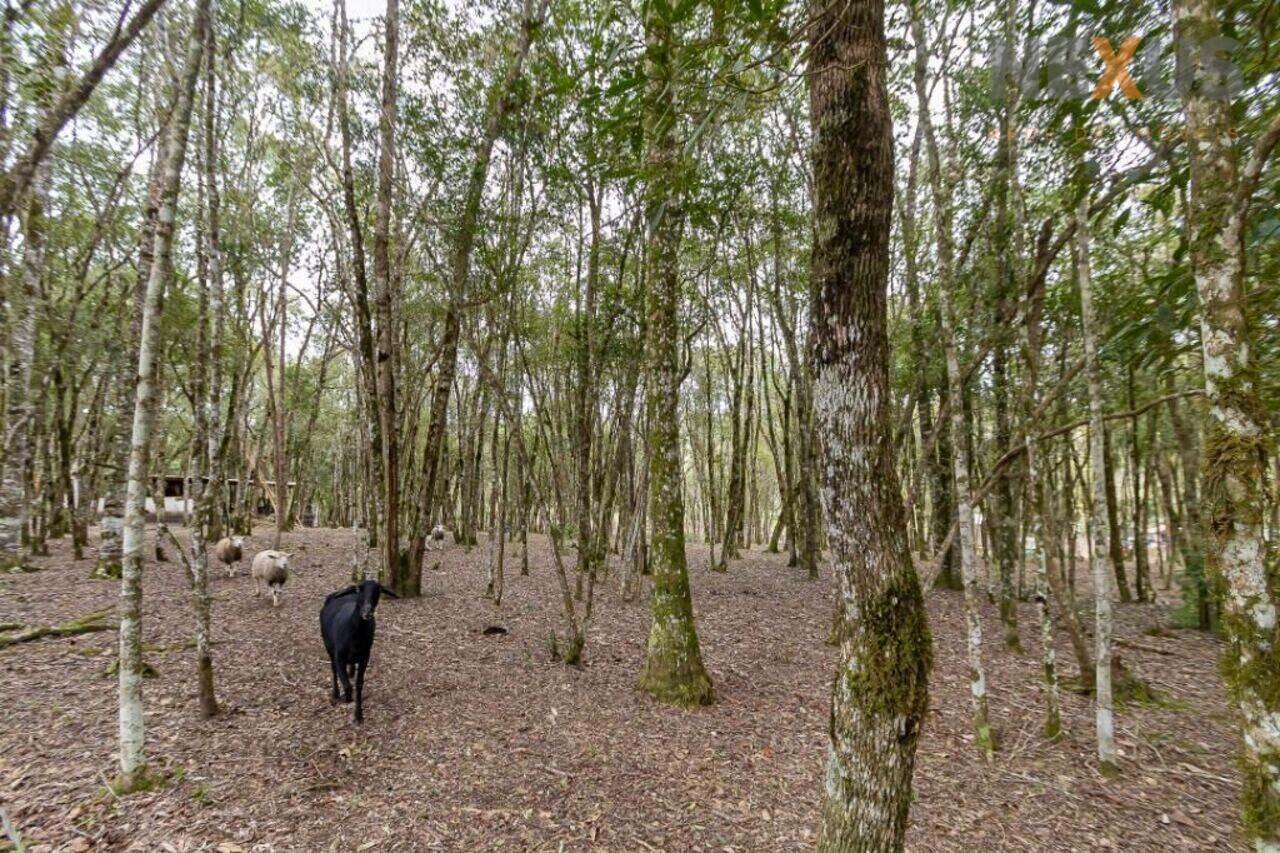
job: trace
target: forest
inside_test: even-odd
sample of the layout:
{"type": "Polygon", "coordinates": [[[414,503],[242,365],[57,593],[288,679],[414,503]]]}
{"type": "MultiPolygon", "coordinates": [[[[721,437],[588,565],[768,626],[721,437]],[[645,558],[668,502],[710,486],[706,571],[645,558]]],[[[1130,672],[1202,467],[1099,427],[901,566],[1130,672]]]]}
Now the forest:
{"type": "Polygon", "coordinates": [[[0,29],[0,712],[0,851],[524,850],[1280,850],[1280,154],[1280,4],[1271,0],[296,0],[4,0],[0,29]]]}

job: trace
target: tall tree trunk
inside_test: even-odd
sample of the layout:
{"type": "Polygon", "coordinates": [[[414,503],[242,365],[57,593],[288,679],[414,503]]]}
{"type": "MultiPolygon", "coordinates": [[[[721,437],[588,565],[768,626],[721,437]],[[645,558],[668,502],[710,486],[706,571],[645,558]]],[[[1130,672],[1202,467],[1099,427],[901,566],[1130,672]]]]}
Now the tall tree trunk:
{"type": "Polygon", "coordinates": [[[216,536],[222,473],[217,458],[220,453],[224,429],[219,414],[218,396],[221,392],[222,312],[221,274],[217,220],[216,147],[217,94],[216,59],[216,21],[210,20],[206,28],[204,50],[203,135],[201,191],[205,215],[197,234],[201,291],[197,336],[198,360],[193,408],[196,425],[193,452],[197,467],[191,482],[195,500],[194,521],[190,528],[192,558],[189,562],[192,593],[198,695],[202,718],[210,718],[220,713],[215,691],[211,646],[211,596],[206,536],[216,536]]]}
{"type": "MultiPolygon", "coordinates": [[[[1016,298],[1014,245],[1016,224],[1013,209],[1013,191],[1017,167],[1015,125],[1018,89],[1010,68],[1005,67],[996,79],[1001,101],[993,205],[996,211],[991,245],[996,256],[996,278],[993,301],[997,317],[993,325],[997,338],[993,344],[992,376],[995,413],[994,437],[996,446],[1002,454],[1012,443],[1008,370],[1008,339],[999,318],[1005,316],[1010,302],[1016,298]]],[[[1006,649],[1021,651],[1017,617],[1017,594],[1015,586],[1015,568],[1023,563],[1023,551],[1018,538],[1019,521],[1016,510],[1013,472],[1021,467],[1014,464],[1000,473],[994,491],[993,511],[990,521],[999,585],[998,598],[1006,649]]],[[[1016,3],[1005,2],[1001,11],[1003,38],[1008,50],[1017,53],[1016,3]]]]}
{"type": "Polygon", "coordinates": [[[362,388],[358,395],[367,419],[368,453],[362,457],[367,477],[364,490],[363,522],[370,535],[382,535],[377,526],[379,503],[377,497],[383,484],[381,418],[372,314],[369,306],[367,271],[363,228],[355,192],[354,171],[352,165],[352,133],[349,102],[350,78],[349,38],[350,34],[345,0],[335,0],[335,26],[338,32],[338,67],[336,71],[334,96],[341,139],[341,167],[344,213],[350,240],[352,299],[355,310],[353,321],[357,333],[358,367],[362,388]]]}
{"type": "MultiPolygon", "coordinates": [[[[1046,715],[1043,730],[1047,738],[1056,738],[1061,732],[1055,634],[1050,604],[1051,577],[1059,574],[1060,569],[1052,545],[1058,539],[1052,506],[1045,492],[1044,463],[1034,434],[1036,430],[1032,416],[1041,406],[1040,377],[1044,288],[1038,284],[1029,294],[1023,276],[1011,270],[1011,291],[1024,294],[1022,410],[1027,414],[1023,426],[1025,436],[1026,496],[1024,515],[1035,543],[1035,598],[1041,630],[1041,655],[1046,705],[1046,715]]],[[[1013,113],[1017,100],[1016,75],[1008,74],[1003,81],[1009,118],[1002,132],[1010,149],[1009,191],[1014,196],[1018,188],[1015,141],[1017,126],[1013,113]]],[[[1004,10],[1006,43],[1011,50],[1016,47],[1014,39],[1016,2],[1008,0],[1004,10]]],[[[1021,234],[1022,217],[1014,214],[1015,230],[1021,234]]],[[[1066,599],[1058,598],[1059,609],[1066,607],[1066,599]]],[[[1012,201],[1018,211],[1022,210],[1019,198],[1012,201]]],[[[1020,565],[1022,548],[1018,548],[1020,565]]]]}
{"type": "Polygon", "coordinates": [[[111,457],[113,464],[120,466],[116,473],[110,474],[104,497],[100,526],[98,555],[92,576],[98,578],[119,578],[122,572],[123,554],[123,541],[127,496],[127,461],[130,457],[132,417],[136,393],[136,373],[146,287],[154,261],[155,233],[163,186],[164,168],[169,158],[170,130],[175,114],[174,104],[170,104],[166,112],[148,182],[147,201],[138,251],[138,261],[127,355],[115,393],[116,420],[114,426],[111,457]]]}
{"type": "Polygon", "coordinates": [[[1280,644],[1276,643],[1277,622],[1273,564],[1268,571],[1264,526],[1267,516],[1268,413],[1258,390],[1250,343],[1249,312],[1245,282],[1245,236],[1253,193],[1268,156],[1280,139],[1280,115],[1273,116],[1242,169],[1236,157],[1232,105],[1225,95],[1212,92],[1209,48],[1222,34],[1215,0],[1177,0],[1172,7],[1178,43],[1192,45],[1197,84],[1184,90],[1190,165],[1189,238],[1193,270],[1201,309],[1201,336],[1209,417],[1203,443],[1204,503],[1208,568],[1225,593],[1222,626],[1228,642],[1224,670],[1227,688],[1242,714],[1243,823],[1259,851],[1280,851],[1280,691],[1280,644]]]}
{"type": "Polygon", "coordinates": [[[209,24],[209,0],[198,0],[169,131],[160,202],[156,219],[154,258],[149,270],[138,347],[138,366],[135,396],[124,533],[119,632],[119,747],[120,773],[115,786],[118,792],[133,790],[146,782],[145,733],[142,700],[142,583],[145,537],[145,502],[150,434],[156,411],[155,383],[157,368],[156,357],[161,347],[158,310],[171,269],[177,199],[185,156],[195,87],[202,62],[205,29],[209,24]]]}
{"type": "Polygon", "coordinates": [[[398,322],[389,247],[391,228],[398,72],[399,0],[386,0],[384,62],[379,120],[380,146],[379,152],[373,262],[377,317],[377,372],[382,460],[383,561],[383,574],[391,588],[401,595],[417,594],[419,590],[408,590],[401,569],[399,523],[399,424],[396,400],[397,343],[396,336],[398,322]]]}
{"type": "Polygon", "coordinates": [[[43,266],[45,235],[44,209],[48,202],[51,173],[46,163],[35,178],[28,201],[24,226],[24,247],[19,287],[4,300],[8,311],[7,324],[10,340],[7,350],[7,374],[5,386],[7,401],[4,456],[0,463],[0,571],[23,565],[27,557],[24,543],[29,513],[29,504],[26,489],[26,474],[35,422],[35,410],[31,397],[31,376],[36,344],[36,310],[39,291],[39,279],[43,266]]]}
{"type": "Polygon", "coordinates": [[[1110,472],[1106,463],[1102,378],[1097,342],[1097,320],[1092,300],[1089,241],[1089,197],[1082,184],[1076,215],[1076,262],[1081,301],[1081,314],[1088,389],[1090,462],[1093,493],[1090,526],[1095,607],[1095,687],[1097,754],[1103,769],[1114,768],[1116,759],[1114,736],[1112,687],[1112,587],[1115,575],[1110,565],[1107,484],[1110,472]]]}
{"type": "Polygon", "coordinates": [[[886,297],[893,193],[892,123],[885,78],[887,65],[883,0],[814,0],[810,3],[809,58],[815,237],[812,259],[815,416],[822,442],[822,495],[828,521],[830,554],[843,604],[839,661],[834,683],[819,849],[826,851],[902,850],[911,800],[915,751],[927,708],[931,642],[921,588],[910,553],[892,442],[886,297]]]}
{"type": "Polygon", "coordinates": [[[997,747],[991,726],[982,652],[982,631],[980,615],[980,594],[975,545],[972,492],[970,484],[970,454],[964,402],[963,379],[960,370],[952,294],[954,266],[947,181],[929,113],[927,89],[927,45],[920,7],[912,5],[912,31],[916,46],[914,78],[930,171],[938,268],[938,291],[948,379],[948,394],[952,451],[954,494],[958,518],[961,570],[964,593],[970,686],[974,710],[976,746],[989,757],[997,747]]]}
{"type": "Polygon", "coordinates": [[[678,308],[680,292],[679,248],[683,221],[683,150],[677,135],[676,71],[679,66],[678,45],[669,7],[654,3],[647,5],[644,16],[646,91],[644,118],[647,181],[645,199],[648,236],[646,312],[646,394],[649,458],[648,485],[651,530],[652,618],[640,687],[663,702],[686,705],[710,704],[714,699],[712,683],[703,666],[690,593],[685,553],[682,451],[680,437],[679,388],[682,377],[678,308]]]}
{"type": "Polygon", "coordinates": [[[227,522],[227,504],[226,463],[232,431],[230,421],[235,410],[228,407],[226,416],[222,416],[224,338],[226,313],[221,244],[220,193],[217,179],[219,162],[217,123],[216,21],[211,20],[206,48],[207,63],[204,114],[204,170],[205,215],[208,288],[208,309],[210,317],[207,393],[205,401],[207,423],[211,425],[206,434],[207,445],[208,499],[212,508],[204,535],[215,543],[220,539],[227,522]]]}

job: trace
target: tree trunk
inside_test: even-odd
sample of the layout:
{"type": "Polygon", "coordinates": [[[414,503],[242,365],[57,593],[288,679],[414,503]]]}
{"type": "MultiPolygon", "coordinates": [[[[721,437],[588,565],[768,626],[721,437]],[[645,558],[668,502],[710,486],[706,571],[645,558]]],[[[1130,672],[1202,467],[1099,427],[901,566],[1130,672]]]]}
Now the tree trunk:
{"type": "Polygon", "coordinates": [[[146,285],[154,262],[155,233],[163,186],[164,168],[169,158],[170,130],[175,114],[172,103],[156,145],[156,153],[149,178],[147,202],[138,250],[138,266],[127,355],[115,393],[116,420],[114,426],[111,461],[120,468],[110,475],[104,497],[100,526],[98,556],[92,576],[96,578],[120,578],[122,571],[123,553],[122,548],[127,496],[127,470],[131,449],[131,421],[136,395],[135,382],[146,285]]]}
{"type": "Polygon", "coordinates": [[[669,8],[656,3],[647,5],[644,16],[646,91],[644,114],[647,182],[645,200],[648,235],[646,313],[647,326],[646,355],[647,374],[646,393],[649,458],[649,514],[651,526],[652,622],[639,687],[663,702],[684,705],[710,704],[714,699],[713,683],[703,667],[687,574],[684,527],[683,472],[680,435],[679,388],[682,376],[678,309],[680,293],[679,246],[682,232],[684,167],[682,147],[676,135],[678,46],[669,8]]]}
{"type": "Polygon", "coordinates": [[[419,589],[409,589],[401,570],[399,523],[399,425],[396,400],[397,342],[397,295],[393,291],[395,279],[391,271],[390,248],[398,74],[399,0],[386,0],[384,58],[379,124],[380,139],[373,258],[377,319],[377,348],[376,363],[382,459],[382,499],[383,527],[381,544],[383,548],[382,574],[391,588],[401,595],[419,594],[419,589]]]}
{"type": "Polygon", "coordinates": [[[170,128],[155,233],[154,258],[149,270],[138,347],[138,366],[135,396],[124,533],[119,636],[119,741],[120,774],[115,786],[117,792],[133,790],[146,783],[145,734],[142,700],[142,576],[144,563],[146,483],[151,430],[156,412],[155,382],[157,369],[156,357],[161,347],[158,310],[170,272],[177,199],[186,150],[194,90],[202,62],[205,29],[209,24],[209,0],[199,0],[196,7],[170,128]]]}
{"type": "MultiPolygon", "coordinates": [[[[1119,521],[1119,503],[1116,486],[1116,478],[1110,428],[1104,427],[1103,435],[1107,534],[1107,547],[1115,573],[1115,580],[1121,603],[1129,603],[1133,600],[1128,581],[1123,552],[1123,541],[1119,521]]],[[[1103,393],[1100,384],[1098,392],[1103,393]]]]}
{"type": "MultiPolygon", "coordinates": [[[[1212,92],[1208,55],[1193,56],[1198,85],[1183,90],[1190,158],[1189,244],[1200,306],[1205,386],[1209,415],[1203,446],[1204,502],[1209,570],[1225,592],[1222,626],[1228,642],[1223,670],[1229,693],[1242,711],[1243,827],[1260,852],[1280,850],[1280,696],[1280,647],[1276,642],[1276,600],[1264,531],[1268,500],[1266,488],[1269,415],[1260,396],[1250,343],[1249,314],[1245,284],[1245,235],[1254,188],[1270,152],[1280,138],[1280,116],[1274,116],[1242,170],[1237,161],[1231,102],[1212,92]]],[[[1222,33],[1214,0],[1178,0],[1173,5],[1174,26],[1179,42],[1206,52],[1222,33]]]]}
{"type": "Polygon", "coordinates": [[[915,751],[927,708],[931,645],[921,587],[910,554],[892,442],[886,297],[893,193],[892,125],[885,77],[887,63],[882,0],[814,0],[810,4],[809,59],[815,237],[812,259],[815,417],[822,441],[822,494],[828,522],[830,555],[843,605],[839,661],[833,688],[828,757],[818,849],[826,851],[902,850],[911,800],[915,751]]]}
{"type": "Polygon", "coordinates": [[[996,747],[989,716],[989,706],[982,656],[982,630],[979,609],[981,596],[977,572],[970,470],[963,387],[951,291],[953,284],[953,260],[950,212],[946,178],[929,114],[926,73],[927,69],[925,30],[918,6],[912,6],[912,33],[916,43],[915,86],[930,168],[930,179],[934,209],[934,225],[938,262],[938,287],[943,339],[947,366],[954,492],[957,511],[961,569],[964,592],[970,686],[975,718],[975,745],[990,758],[996,747]]]}
{"type": "Polygon", "coordinates": [[[1075,238],[1089,404],[1089,442],[1093,495],[1090,526],[1095,606],[1095,687],[1097,755],[1104,770],[1114,769],[1116,758],[1113,723],[1112,676],[1112,585],[1115,575],[1110,565],[1107,484],[1110,472],[1106,462],[1102,375],[1096,339],[1097,320],[1092,301],[1089,244],[1089,201],[1087,193],[1082,192],[1077,208],[1075,238]]]}
{"type": "Polygon", "coordinates": [[[10,337],[7,355],[5,438],[4,456],[0,463],[0,572],[24,565],[27,558],[24,542],[30,506],[26,490],[26,474],[35,422],[35,413],[31,397],[32,364],[36,345],[36,305],[39,293],[39,277],[43,267],[45,224],[44,212],[50,189],[50,170],[47,164],[41,167],[32,187],[26,211],[22,268],[19,289],[4,300],[8,309],[7,326],[10,337]]]}

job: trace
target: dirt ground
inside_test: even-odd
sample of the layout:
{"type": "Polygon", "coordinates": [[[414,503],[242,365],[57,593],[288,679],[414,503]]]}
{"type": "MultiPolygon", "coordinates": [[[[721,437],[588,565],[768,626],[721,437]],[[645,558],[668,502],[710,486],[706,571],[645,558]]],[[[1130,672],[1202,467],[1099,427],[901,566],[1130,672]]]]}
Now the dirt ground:
{"type": "MultiPolygon", "coordinates": [[[[303,529],[284,538],[296,562],[281,609],[253,596],[249,577],[215,577],[214,663],[223,716],[202,722],[193,694],[192,620],[185,577],[175,561],[148,568],[145,586],[147,658],[158,674],[146,683],[148,755],[168,780],[155,790],[118,800],[103,785],[112,773],[117,723],[113,632],[35,641],[0,651],[0,804],[34,850],[343,850],[643,850],[768,851],[809,849],[814,843],[834,650],[823,642],[830,615],[830,582],[803,579],[778,556],[751,552],[725,576],[708,573],[705,549],[690,547],[691,577],[703,652],[719,697],[713,707],[687,712],[659,705],[634,689],[648,625],[646,606],[621,602],[615,574],[600,592],[582,669],[568,668],[550,659],[548,638],[559,623],[558,594],[545,541],[532,542],[529,578],[512,566],[501,610],[484,598],[484,550],[448,546],[420,601],[382,601],[362,728],[352,724],[350,706],[330,707],[328,666],[316,617],[323,595],[346,582],[351,532],[303,529]],[[486,636],[495,624],[509,633],[486,636]]],[[[988,681],[1003,749],[989,765],[973,749],[959,593],[938,591],[927,599],[936,646],[931,712],[919,750],[909,850],[1244,850],[1235,822],[1239,779],[1232,761],[1232,723],[1216,668],[1220,643],[1198,632],[1151,630],[1168,622],[1168,606],[1119,606],[1117,631],[1125,661],[1157,690],[1159,701],[1118,711],[1122,777],[1104,781],[1094,760],[1091,705],[1082,696],[1063,694],[1066,735],[1054,744],[1044,741],[1035,613],[1029,604],[1020,611],[1026,655],[1003,652],[994,608],[986,612],[988,681]]],[[[85,579],[91,563],[71,561],[67,543],[58,542],[33,574],[0,576],[0,622],[54,623],[114,604],[119,584],[85,579]]],[[[1076,671],[1063,636],[1057,654],[1066,675],[1076,671]]],[[[270,545],[270,532],[259,529],[247,552],[270,545]]]]}

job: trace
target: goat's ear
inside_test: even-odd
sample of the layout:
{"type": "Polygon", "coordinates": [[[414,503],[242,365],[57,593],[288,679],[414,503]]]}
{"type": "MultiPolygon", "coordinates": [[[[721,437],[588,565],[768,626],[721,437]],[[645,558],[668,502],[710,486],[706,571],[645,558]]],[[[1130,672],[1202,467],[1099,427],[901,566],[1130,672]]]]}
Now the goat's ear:
{"type": "Polygon", "coordinates": [[[387,587],[383,585],[379,584],[382,596],[383,594],[391,598],[398,599],[399,597],[394,591],[387,587]]]}

